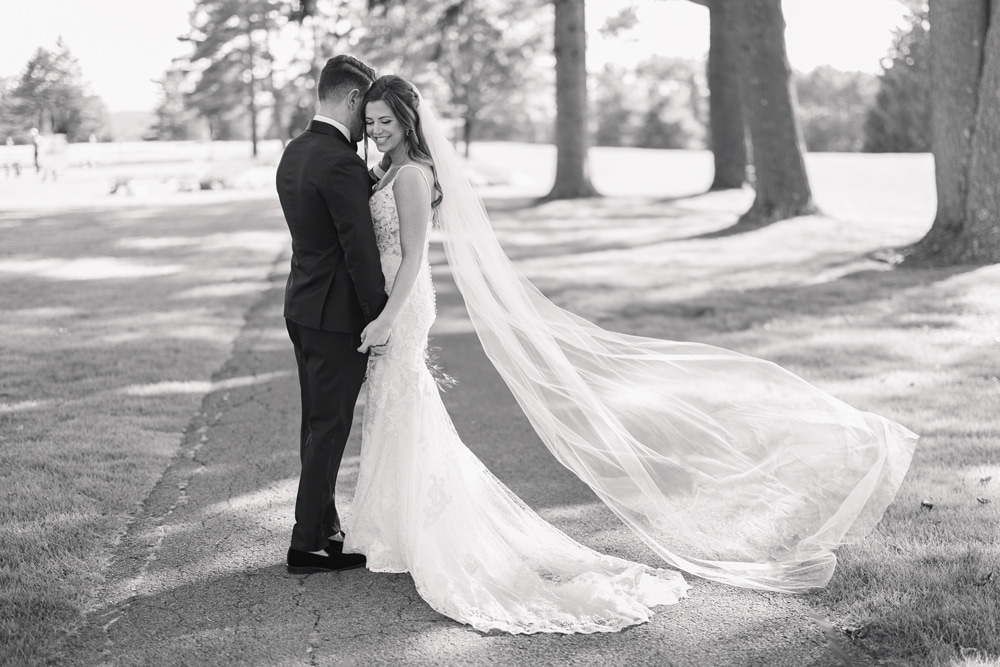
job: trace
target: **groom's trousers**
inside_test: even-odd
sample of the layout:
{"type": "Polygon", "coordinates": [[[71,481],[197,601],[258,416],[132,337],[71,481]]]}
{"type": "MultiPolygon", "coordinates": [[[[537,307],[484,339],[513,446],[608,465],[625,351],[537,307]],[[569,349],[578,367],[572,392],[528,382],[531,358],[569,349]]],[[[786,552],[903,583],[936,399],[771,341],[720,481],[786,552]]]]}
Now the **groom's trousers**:
{"type": "Polygon", "coordinates": [[[294,347],[301,390],[302,416],[300,439],[301,472],[295,507],[295,521],[291,543],[292,548],[304,551],[319,551],[328,544],[328,537],[342,529],[335,504],[335,488],[338,471],[351,428],[354,410],[367,367],[368,354],[356,351],[361,344],[360,334],[318,331],[286,320],[286,325],[294,347]]]}

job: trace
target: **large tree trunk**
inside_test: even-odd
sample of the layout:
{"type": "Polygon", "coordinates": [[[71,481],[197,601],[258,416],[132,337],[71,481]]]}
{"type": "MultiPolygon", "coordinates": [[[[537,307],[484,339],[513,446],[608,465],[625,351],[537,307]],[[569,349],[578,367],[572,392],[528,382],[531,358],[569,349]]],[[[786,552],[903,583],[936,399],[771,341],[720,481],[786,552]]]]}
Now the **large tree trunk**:
{"type": "Polygon", "coordinates": [[[969,195],[965,232],[954,246],[952,255],[956,261],[1000,263],[1000,2],[993,1],[992,16],[986,41],[982,77],[979,88],[979,103],[976,117],[969,182],[969,195]]]}
{"type": "Polygon", "coordinates": [[[708,83],[710,95],[710,114],[711,146],[714,157],[714,178],[710,190],[741,188],[745,180],[747,150],[739,88],[739,63],[738,34],[732,10],[723,0],[709,0],[708,5],[710,13],[710,46],[708,58],[708,83]]]}
{"type": "Polygon", "coordinates": [[[997,71],[1000,61],[996,23],[1000,13],[995,6],[988,48],[986,44],[991,2],[987,0],[933,0],[930,4],[930,28],[932,92],[932,147],[935,159],[935,175],[938,203],[934,223],[926,236],[913,246],[907,261],[911,263],[953,264],[989,259],[990,218],[993,226],[993,261],[998,261],[996,221],[997,209],[989,211],[990,201],[996,202],[995,184],[1000,175],[995,155],[988,155],[989,150],[997,151],[996,136],[1000,123],[997,106],[997,71]],[[983,243],[978,240],[978,234],[984,234],[983,243]]]}
{"type": "Polygon", "coordinates": [[[791,69],[787,59],[784,36],[785,24],[781,8],[781,0],[725,0],[726,9],[732,10],[742,37],[740,41],[743,83],[741,93],[750,133],[756,182],[756,197],[751,209],[740,218],[739,225],[758,226],[778,220],[816,212],[803,159],[804,145],[795,115],[794,91],[791,84],[791,69]]]}
{"type": "Polygon", "coordinates": [[[555,10],[556,101],[557,107],[556,134],[557,158],[555,182],[546,199],[565,199],[598,195],[590,180],[588,161],[589,138],[587,96],[586,47],[585,39],[584,0],[554,0],[555,10]]]}

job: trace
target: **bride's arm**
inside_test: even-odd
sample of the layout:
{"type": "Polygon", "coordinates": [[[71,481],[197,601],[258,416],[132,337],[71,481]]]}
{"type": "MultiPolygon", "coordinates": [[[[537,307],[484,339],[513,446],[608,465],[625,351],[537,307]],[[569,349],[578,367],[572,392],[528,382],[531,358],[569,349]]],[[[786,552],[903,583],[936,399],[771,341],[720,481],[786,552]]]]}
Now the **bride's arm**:
{"type": "Polygon", "coordinates": [[[416,169],[403,169],[397,173],[395,182],[392,187],[399,219],[399,231],[402,258],[387,302],[380,315],[368,325],[362,333],[362,345],[360,351],[365,352],[369,346],[368,341],[386,340],[393,322],[401,309],[415,282],[420,270],[431,212],[430,196],[425,179],[416,169]]]}

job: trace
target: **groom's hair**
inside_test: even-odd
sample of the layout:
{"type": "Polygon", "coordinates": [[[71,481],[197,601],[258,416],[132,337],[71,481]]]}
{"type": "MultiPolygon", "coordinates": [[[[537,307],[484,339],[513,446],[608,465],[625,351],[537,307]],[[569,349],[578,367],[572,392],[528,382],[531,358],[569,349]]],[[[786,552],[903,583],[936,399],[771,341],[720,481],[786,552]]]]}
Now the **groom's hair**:
{"type": "Polygon", "coordinates": [[[356,58],[348,55],[338,55],[328,60],[321,73],[318,85],[318,95],[320,102],[330,98],[339,99],[346,97],[351,90],[358,89],[362,95],[368,90],[375,78],[375,70],[356,58]]]}

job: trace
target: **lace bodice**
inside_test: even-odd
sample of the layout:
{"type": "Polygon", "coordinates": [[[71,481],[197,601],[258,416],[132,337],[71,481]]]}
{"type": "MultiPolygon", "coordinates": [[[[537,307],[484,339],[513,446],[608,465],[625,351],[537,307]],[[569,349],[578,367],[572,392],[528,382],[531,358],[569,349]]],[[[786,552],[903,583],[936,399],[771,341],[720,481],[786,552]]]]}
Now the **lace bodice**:
{"type": "MultiPolygon", "coordinates": [[[[419,273],[393,325],[392,339],[386,353],[398,362],[404,357],[409,368],[416,370],[424,364],[427,336],[436,314],[435,297],[428,254],[429,246],[429,232],[423,248],[419,273]]],[[[402,261],[402,251],[400,237],[400,223],[393,188],[396,180],[394,177],[387,185],[374,193],[370,200],[370,208],[387,292],[391,294],[395,284],[395,278],[402,261]]],[[[373,368],[380,358],[372,357],[370,362],[373,368]]]]}
{"type": "Polygon", "coordinates": [[[383,270],[387,283],[387,290],[391,289],[388,280],[394,277],[402,258],[401,245],[399,235],[399,219],[391,184],[374,193],[369,202],[375,234],[383,270]]]}
{"type": "MultiPolygon", "coordinates": [[[[391,288],[402,259],[402,251],[400,237],[400,223],[394,195],[394,186],[397,179],[395,176],[390,182],[375,192],[370,199],[369,203],[387,291],[391,292],[391,288]]],[[[429,272],[429,263],[427,259],[427,252],[429,245],[429,234],[424,250],[423,263],[426,264],[429,272]]]]}

